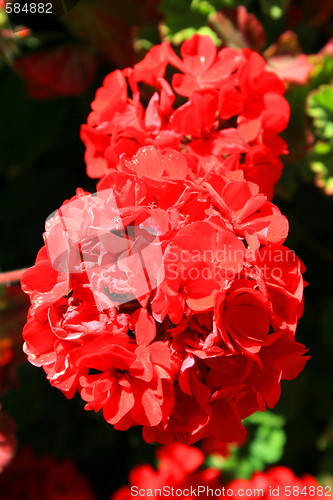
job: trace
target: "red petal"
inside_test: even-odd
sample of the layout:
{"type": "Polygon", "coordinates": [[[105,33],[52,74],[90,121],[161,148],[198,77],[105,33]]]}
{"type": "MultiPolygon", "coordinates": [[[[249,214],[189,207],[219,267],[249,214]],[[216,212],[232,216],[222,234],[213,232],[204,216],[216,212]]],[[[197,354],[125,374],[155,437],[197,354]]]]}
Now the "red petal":
{"type": "Polygon", "coordinates": [[[141,308],[137,310],[133,318],[135,322],[135,330],[136,340],[138,345],[148,346],[154,339],[156,335],[156,327],[155,322],[151,315],[148,313],[147,309],[141,308]]]}

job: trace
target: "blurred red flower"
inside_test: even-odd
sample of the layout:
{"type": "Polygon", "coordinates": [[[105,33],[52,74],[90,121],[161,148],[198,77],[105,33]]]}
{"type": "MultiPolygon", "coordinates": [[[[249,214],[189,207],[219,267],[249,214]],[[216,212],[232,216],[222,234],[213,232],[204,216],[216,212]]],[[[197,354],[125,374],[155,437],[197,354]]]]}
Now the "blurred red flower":
{"type": "Polygon", "coordinates": [[[289,498],[312,498],[316,500],[325,496],[331,496],[331,488],[320,485],[314,477],[306,475],[301,478],[297,477],[289,468],[281,466],[276,466],[265,472],[256,472],[250,480],[237,480],[230,482],[227,488],[234,491],[234,495],[229,497],[236,499],[243,498],[245,490],[248,498],[258,498],[258,492],[260,492],[260,498],[267,500],[273,497],[282,500],[289,498]]]}
{"type": "Polygon", "coordinates": [[[308,475],[298,478],[289,468],[281,466],[274,467],[265,472],[256,472],[250,480],[237,479],[228,483],[223,480],[223,474],[213,468],[204,468],[204,455],[199,449],[182,445],[178,443],[173,443],[159,448],[156,453],[158,466],[156,470],[147,464],[134,467],[129,474],[129,486],[125,486],[116,491],[110,500],[127,500],[135,496],[154,499],[165,498],[169,496],[181,498],[194,498],[198,496],[205,498],[214,497],[222,499],[226,497],[234,499],[243,498],[261,498],[265,500],[274,497],[282,500],[301,497],[318,499],[324,496],[330,496],[330,487],[321,486],[314,477],[308,475]]]}
{"type": "Polygon", "coordinates": [[[58,96],[80,95],[90,87],[96,75],[97,67],[97,61],[93,51],[77,44],[70,43],[54,48],[33,53],[16,59],[14,66],[16,70],[26,81],[28,94],[37,99],[49,99],[58,96]]]}
{"type": "Polygon", "coordinates": [[[15,455],[16,449],[15,424],[9,416],[0,410],[0,477],[5,469],[10,463],[15,455]]]}
{"type": "Polygon", "coordinates": [[[2,498],[8,500],[20,500],[24,499],[35,500],[94,500],[94,496],[91,491],[87,480],[77,469],[75,465],[70,461],[57,462],[53,457],[46,455],[39,457],[29,448],[25,448],[20,450],[14,460],[0,476],[0,489],[2,498]]]}
{"type": "MultiPolygon", "coordinates": [[[[123,487],[116,491],[111,498],[113,500],[128,500],[134,496],[141,490],[140,498],[159,498],[164,496],[163,491],[163,487],[165,492],[169,491],[171,496],[172,489],[180,491],[194,489],[201,485],[216,489],[220,486],[219,471],[212,468],[206,470],[199,467],[203,465],[205,457],[198,448],[185,446],[180,443],[172,443],[157,450],[156,455],[158,463],[156,470],[148,464],[140,465],[132,469],[129,478],[130,486],[123,487]],[[157,494],[159,489],[162,494],[157,494]],[[155,488],[157,491],[155,495],[155,488]]],[[[183,497],[180,493],[177,497],[182,498],[192,498],[194,495],[184,493],[183,497]]],[[[200,495],[204,498],[208,498],[208,495],[200,495]]]]}

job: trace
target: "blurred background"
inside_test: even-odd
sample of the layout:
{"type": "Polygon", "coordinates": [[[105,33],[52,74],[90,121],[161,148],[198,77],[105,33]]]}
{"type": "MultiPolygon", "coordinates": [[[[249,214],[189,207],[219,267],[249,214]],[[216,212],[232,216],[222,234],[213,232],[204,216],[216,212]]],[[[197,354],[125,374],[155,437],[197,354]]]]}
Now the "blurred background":
{"type": "MultiPolygon", "coordinates": [[[[298,474],[309,473],[333,487],[333,154],[333,3],[325,0],[251,0],[240,2],[235,0],[79,0],[53,16],[34,18],[7,16],[4,1],[0,3],[0,272],[4,273],[31,266],[42,243],[45,219],[80,187],[94,192],[96,182],[86,176],[84,158],[84,147],[80,140],[80,127],[86,120],[96,90],[110,71],[132,65],[143,57],[151,46],[167,39],[176,47],[196,32],[210,35],[218,46],[248,47],[261,53],[272,71],[277,72],[286,83],[286,96],[292,108],[290,124],[284,135],[291,153],[284,159],[284,173],[276,188],[275,202],[290,221],[290,234],[287,243],[306,264],[305,312],[298,328],[297,339],[308,347],[311,359],[297,380],[283,384],[281,401],[273,411],[252,416],[246,423],[249,433],[248,441],[241,448],[233,447],[227,457],[212,448],[207,462],[223,469],[226,478],[248,477],[254,472],[276,463],[289,466],[298,474]]],[[[68,400],[48,383],[42,370],[28,364],[22,351],[21,331],[25,321],[28,303],[18,284],[2,273],[0,282],[0,472],[17,449],[16,465],[22,474],[30,474],[37,457],[50,456],[43,463],[44,471],[52,467],[52,461],[71,461],[63,475],[70,481],[79,473],[85,477],[97,499],[107,500],[115,489],[126,483],[129,470],[137,463],[154,461],[154,447],[143,442],[139,428],[124,432],[114,431],[101,416],[84,411],[81,398],[68,400]]]]}

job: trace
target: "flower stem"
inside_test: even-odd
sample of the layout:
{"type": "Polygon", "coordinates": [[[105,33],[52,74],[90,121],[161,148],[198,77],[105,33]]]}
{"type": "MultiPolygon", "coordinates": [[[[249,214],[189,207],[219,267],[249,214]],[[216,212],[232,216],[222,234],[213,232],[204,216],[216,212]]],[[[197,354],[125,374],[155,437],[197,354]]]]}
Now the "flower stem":
{"type": "Polygon", "coordinates": [[[0,285],[10,285],[15,283],[20,282],[23,274],[27,269],[28,268],[24,268],[24,269],[0,273],[0,285]]]}

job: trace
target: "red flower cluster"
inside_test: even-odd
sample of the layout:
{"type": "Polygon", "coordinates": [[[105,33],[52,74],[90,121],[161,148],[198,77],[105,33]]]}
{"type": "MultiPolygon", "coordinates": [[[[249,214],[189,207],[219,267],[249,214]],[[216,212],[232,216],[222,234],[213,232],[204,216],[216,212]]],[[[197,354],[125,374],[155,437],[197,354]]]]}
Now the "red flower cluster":
{"type": "Polygon", "coordinates": [[[172,148],[186,155],[190,167],[187,173],[188,179],[204,177],[212,169],[223,174],[227,171],[242,170],[246,179],[258,184],[261,192],[272,198],[274,184],[280,177],[282,165],[278,155],[287,154],[287,146],[278,134],[286,127],[289,117],[289,106],[283,96],[284,84],[274,73],[267,71],[265,60],[256,52],[246,49],[240,51],[230,48],[217,49],[210,37],[195,35],[181,46],[181,59],[174,52],[169,43],[165,42],[152,48],[143,60],[132,68],[117,70],[107,76],[102,86],[97,92],[87,124],[82,126],[81,137],[86,146],[87,173],[90,177],[99,178],[117,166],[121,154],[131,157],[142,146],[153,145],[157,148],[172,148]],[[167,80],[169,65],[179,71],[167,80]]]}
{"type": "Polygon", "coordinates": [[[88,483],[84,476],[83,477],[72,462],[68,460],[58,463],[50,456],[37,457],[30,449],[26,448],[21,450],[12,462],[0,476],[0,485],[1,497],[5,500],[21,500],[25,499],[34,500],[94,500],[94,496],[91,491],[88,483]]]}
{"type": "Polygon", "coordinates": [[[51,384],[60,389],[70,398],[78,389],[88,410],[103,411],[105,419],[117,429],[125,430],[134,425],[142,425],[145,440],[164,443],[175,439],[190,443],[211,436],[222,442],[240,441],[245,433],[241,420],[258,410],[274,406],[279,399],[281,380],[295,378],[303,368],[306,361],[304,346],[296,342],[294,336],[298,319],[302,313],[304,267],[295,254],[283,245],[288,231],[288,223],[277,207],[267,200],[256,185],[243,179],[241,171],[218,174],[213,170],[200,180],[189,180],[189,159],[173,149],[159,150],[151,145],[138,150],[131,160],[123,156],[116,171],[112,171],[99,182],[95,196],[80,190],[46,222],[45,245],[38,255],[36,264],[25,273],[22,283],[32,302],[24,332],[25,350],[31,363],[44,368],[51,384]]]}
{"type": "MultiPolygon", "coordinates": [[[[205,459],[204,454],[197,448],[184,445],[180,443],[172,443],[158,449],[156,453],[158,464],[157,471],[149,464],[139,465],[132,470],[129,477],[130,486],[125,486],[116,491],[111,498],[111,500],[129,500],[136,496],[140,498],[156,498],[167,496],[181,498],[192,498],[196,495],[186,493],[203,486],[215,490],[221,486],[220,479],[220,472],[214,468],[206,469],[201,469],[205,459]],[[184,495],[180,494],[185,491],[184,495]]],[[[210,496],[201,492],[200,497],[206,498],[210,496]]]]}
{"type": "Polygon", "coordinates": [[[331,488],[319,485],[316,479],[309,475],[299,478],[289,469],[285,467],[275,467],[265,472],[256,472],[250,480],[235,480],[227,484],[223,483],[218,470],[198,468],[203,465],[204,456],[197,448],[185,446],[178,443],[174,443],[160,448],[157,452],[158,466],[156,471],[148,464],[137,466],[130,472],[129,479],[130,485],[119,489],[112,495],[111,500],[128,500],[136,496],[140,498],[154,499],[171,497],[180,499],[201,497],[206,498],[229,498],[233,499],[248,498],[259,498],[265,500],[275,498],[282,500],[289,498],[312,498],[316,500],[325,496],[330,496],[331,488]]]}

